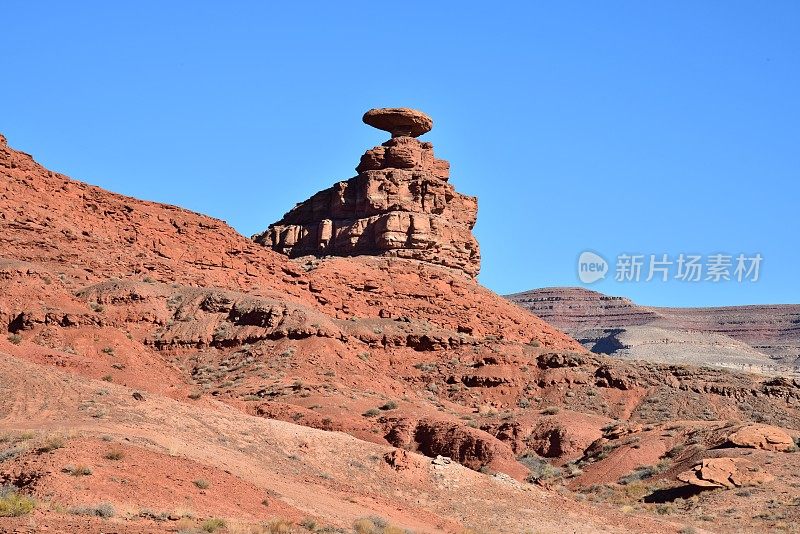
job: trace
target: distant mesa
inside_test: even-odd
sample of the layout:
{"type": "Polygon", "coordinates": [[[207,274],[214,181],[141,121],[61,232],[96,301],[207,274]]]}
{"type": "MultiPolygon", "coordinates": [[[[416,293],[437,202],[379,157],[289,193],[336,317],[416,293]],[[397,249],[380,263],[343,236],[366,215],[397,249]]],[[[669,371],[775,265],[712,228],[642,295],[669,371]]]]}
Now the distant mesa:
{"type": "Polygon", "coordinates": [[[363,117],[363,122],[378,129],[384,130],[390,132],[393,137],[409,136],[413,137],[417,137],[430,131],[433,126],[433,122],[431,118],[423,112],[407,108],[376,108],[366,112],[363,117]]]}
{"type": "Polygon", "coordinates": [[[510,300],[529,310],[547,322],[571,335],[592,352],[639,360],[733,368],[772,374],[798,373],[800,367],[800,305],[757,305],[708,308],[670,308],[639,305],[626,298],[610,296],[583,288],[561,287],[539,289],[507,296],[510,300]]]}
{"type": "Polygon", "coordinates": [[[449,162],[435,158],[432,143],[419,141],[416,137],[431,130],[433,123],[432,119],[420,111],[405,108],[383,108],[368,111],[363,118],[365,123],[391,133],[392,139],[367,151],[356,168],[358,175],[322,191],[296,206],[261,234],[253,236],[255,241],[291,257],[335,255],[340,256],[369,255],[414,259],[458,270],[474,278],[480,270],[480,255],[478,243],[472,234],[477,215],[477,198],[457,193],[449,181],[449,162]]]}

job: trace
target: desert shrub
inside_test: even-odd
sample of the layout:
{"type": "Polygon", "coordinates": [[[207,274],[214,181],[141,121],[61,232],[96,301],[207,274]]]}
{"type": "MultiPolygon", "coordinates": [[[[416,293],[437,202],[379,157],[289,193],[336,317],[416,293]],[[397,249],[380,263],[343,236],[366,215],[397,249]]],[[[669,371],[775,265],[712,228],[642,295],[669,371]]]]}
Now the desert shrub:
{"type": "Polygon", "coordinates": [[[313,519],[307,518],[300,522],[300,526],[301,526],[307,530],[313,532],[317,531],[318,527],[317,523],[313,519]]]}
{"type": "Polygon", "coordinates": [[[32,498],[22,495],[17,492],[16,488],[8,486],[2,486],[0,489],[0,517],[16,517],[29,514],[35,507],[36,503],[32,498]]]}
{"type": "Polygon", "coordinates": [[[19,345],[22,341],[22,337],[18,334],[14,333],[15,334],[9,334],[7,338],[9,342],[10,342],[15,345],[19,345]]]}
{"type": "Polygon", "coordinates": [[[19,446],[14,446],[0,451],[0,462],[2,462],[13,458],[17,456],[25,450],[25,447],[19,446]]]}
{"type": "Polygon", "coordinates": [[[617,428],[621,423],[618,421],[614,421],[602,427],[601,430],[604,434],[609,432],[617,428]]]}
{"type": "Polygon", "coordinates": [[[169,518],[169,514],[166,512],[158,512],[148,508],[144,508],[139,511],[138,516],[142,518],[150,519],[156,521],[165,521],[169,518]]]}
{"type": "Polygon", "coordinates": [[[371,408],[363,413],[362,415],[366,417],[374,417],[380,414],[381,413],[379,409],[375,408],[371,408]]]}
{"type": "Polygon", "coordinates": [[[120,460],[124,458],[124,452],[120,449],[110,449],[104,456],[105,459],[116,461],[120,460]]]}
{"type": "Polygon", "coordinates": [[[577,477],[583,474],[583,470],[577,464],[570,462],[564,466],[566,471],[566,475],[571,478],[577,477]]]}
{"type": "Polygon", "coordinates": [[[668,458],[675,458],[679,456],[686,448],[684,444],[678,444],[668,451],[666,452],[665,456],[668,458]]]}
{"type": "Polygon", "coordinates": [[[367,518],[362,518],[355,521],[353,525],[353,529],[356,534],[377,534],[378,528],[371,519],[367,518]]]}
{"type": "Polygon", "coordinates": [[[213,533],[222,528],[225,527],[226,524],[224,520],[219,518],[210,518],[202,523],[201,528],[203,532],[213,533]]]}
{"type": "Polygon", "coordinates": [[[438,363],[433,362],[429,363],[422,362],[424,363],[418,363],[414,365],[414,368],[426,373],[436,371],[438,368],[438,363]]]}
{"type": "Polygon", "coordinates": [[[530,470],[530,474],[526,477],[526,481],[531,482],[536,482],[553,478],[560,476],[562,473],[561,469],[555,467],[534,453],[529,452],[518,457],[518,461],[524,465],[530,470]]]}
{"type": "Polygon", "coordinates": [[[386,403],[379,407],[380,410],[392,410],[397,409],[398,405],[395,401],[391,400],[386,402],[386,403]]]}
{"type": "Polygon", "coordinates": [[[112,504],[108,503],[100,503],[95,505],[77,506],[73,507],[68,510],[71,514],[77,515],[94,516],[104,518],[109,518],[115,516],[115,510],[112,504]]]}
{"type": "Polygon", "coordinates": [[[408,534],[408,531],[400,527],[388,524],[386,520],[380,517],[374,516],[361,518],[356,521],[353,526],[353,531],[357,534],[408,534]]]}
{"type": "Polygon", "coordinates": [[[656,474],[656,469],[652,466],[641,466],[636,468],[633,472],[621,478],[619,481],[620,484],[625,485],[644,480],[651,478],[656,474]]]}
{"type": "Polygon", "coordinates": [[[188,396],[190,399],[195,400],[196,400],[202,397],[202,392],[200,391],[193,391],[188,396]]]}
{"type": "Polygon", "coordinates": [[[113,376],[109,374],[104,376],[101,379],[104,381],[108,382],[112,382],[113,380],[113,376]]]}
{"type": "Polygon", "coordinates": [[[282,519],[274,519],[266,525],[266,531],[272,534],[288,534],[294,531],[292,522],[282,519]]]}
{"type": "Polygon", "coordinates": [[[658,464],[649,466],[639,466],[632,472],[619,480],[619,484],[626,485],[635,482],[648,479],[667,470],[670,464],[668,460],[661,460],[658,464]]]}
{"type": "Polygon", "coordinates": [[[68,465],[63,468],[62,471],[74,477],[87,476],[92,474],[92,470],[89,466],[78,464],[80,465],[68,465]]]}
{"type": "Polygon", "coordinates": [[[198,479],[193,482],[196,487],[200,489],[206,489],[210,487],[210,482],[204,479],[198,479]]]}
{"type": "Polygon", "coordinates": [[[61,448],[65,446],[66,440],[64,436],[57,434],[51,434],[45,438],[39,446],[37,450],[40,452],[51,452],[61,448]]]}
{"type": "Polygon", "coordinates": [[[102,349],[102,353],[110,355],[114,354],[114,348],[109,346],[102,349]]]}
{"type": "Polygon", "coordinates": [[[558,414],[561,410],[557,407],[553,406],[543,409],[540,413],[540,414],[545,415],[554,415],[558,414]]]}

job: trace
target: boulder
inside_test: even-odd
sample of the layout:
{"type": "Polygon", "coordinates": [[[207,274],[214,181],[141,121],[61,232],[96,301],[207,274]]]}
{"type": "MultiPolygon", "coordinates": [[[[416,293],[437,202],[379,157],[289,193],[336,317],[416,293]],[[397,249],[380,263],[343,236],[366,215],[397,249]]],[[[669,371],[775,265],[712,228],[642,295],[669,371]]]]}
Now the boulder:
{"type": "Polygon", "coordinates": [[[732,446],[759,449],[770,451],[776,451],[787,452],[795,449],[795,443],[791,436],[782,429],[773,426],[761,424],[753,424],[741,428],[727,437],[728,441],[732,446]]]}
{"type": "Polygon", "coordinates": [[[678,480],[700,487],[715,488],[732,488],[759,485],[774,480],[774,477],[748,460],[741,458],[720,457],[716,458],[703,459],[701,463],[696,465],[691,469],[677,475],[678,480]]]}

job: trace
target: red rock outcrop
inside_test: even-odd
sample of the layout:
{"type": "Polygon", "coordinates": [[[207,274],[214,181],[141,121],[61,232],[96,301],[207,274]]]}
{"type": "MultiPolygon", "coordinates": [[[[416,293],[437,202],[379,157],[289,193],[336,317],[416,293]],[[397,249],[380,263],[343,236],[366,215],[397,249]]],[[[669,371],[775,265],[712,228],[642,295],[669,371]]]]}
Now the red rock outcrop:
{"type": "Polygon", "coordinates": [[[737,447],[752,448],[773,451],[789,452],[795,450],[795,442],[787,432],[780,428],[768,425],[760,424],[752,424],[743,427],[731,434],[728,438],[728,442],[732,445],[737,447]]]}
{"type": "Polygon", "coordinates": [[[695,466],[690,470],[680,473],[677,478],[682,481],[695,486],[711,488],[715,487],[732,489],[736,487],[755,486],[774,480],[773,476],[767,473],[748,460],[741,458],[720,457],[716,458],[703,459],[701,463],[695,466]]]}
{"type": "Polygon", "coordinates": [[[418,111],[393,108],[369,111],[363,118],[366,123],[392,132],[392,139],[367,151],[356,169],[358,175],[320,192],[299,204],[261,234],[253,237],[257,242],[293,257],[310,255],[323,256],[375,255],[415,259],[456,269],[472,277],[476,276],[480,267],[480,256],[478,244],[471,232],[477,217],[477,198],[457,193],[449,181],[449,162],[435,158],[432,144],[415,139],[433,126],[430,118],[418,111]]]}

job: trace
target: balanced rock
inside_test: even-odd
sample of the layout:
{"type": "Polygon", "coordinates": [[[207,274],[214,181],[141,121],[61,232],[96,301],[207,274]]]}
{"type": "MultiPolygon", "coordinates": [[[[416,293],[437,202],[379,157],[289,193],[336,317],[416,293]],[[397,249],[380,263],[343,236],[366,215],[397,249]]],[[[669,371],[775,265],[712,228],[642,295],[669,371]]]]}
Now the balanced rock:
{"type": "Polygon", "coordinates": [[[691,470],[685,471],[677,475],[678,480],[700,487],[716,488],[732,488],[759,485],[774,480],[774,476],[770,475],[748,460],[741,458],[720,457],[716,458],[703,459],[701,463],[694,466],[691,470]]]}
{"type": "Polygon", "coordinates": [[[417,137],[426,133],[432,129],[433,123],[432,119],[424,113],[417,110],[406,108],[378,108],[367,111],[363,117],[363,122],[369,125],[382,130],[389,131],[393,137],[408,136],[417,137]]]}
{"type": "Polygon", "coordinates": [[[415,137],[431,129],[433,121],[423,113],[403,108],[369,110],[364,117],[364,122],[392,133],[392,139],[365,152],[356,170],[358,175],[346,181],[339,182],[296,206],[261,234],[254,236],[255,241],[291,257],[332,255],[339,256],[367,255],[386,256],[419,260],[459,270],[471,277],[477,276],[480,266],[479,246],[472,233],[477,215],[477,198],[457,193],[449,181],[449,162],[435,158],[431,143],[418,141],[415,137]]]}

